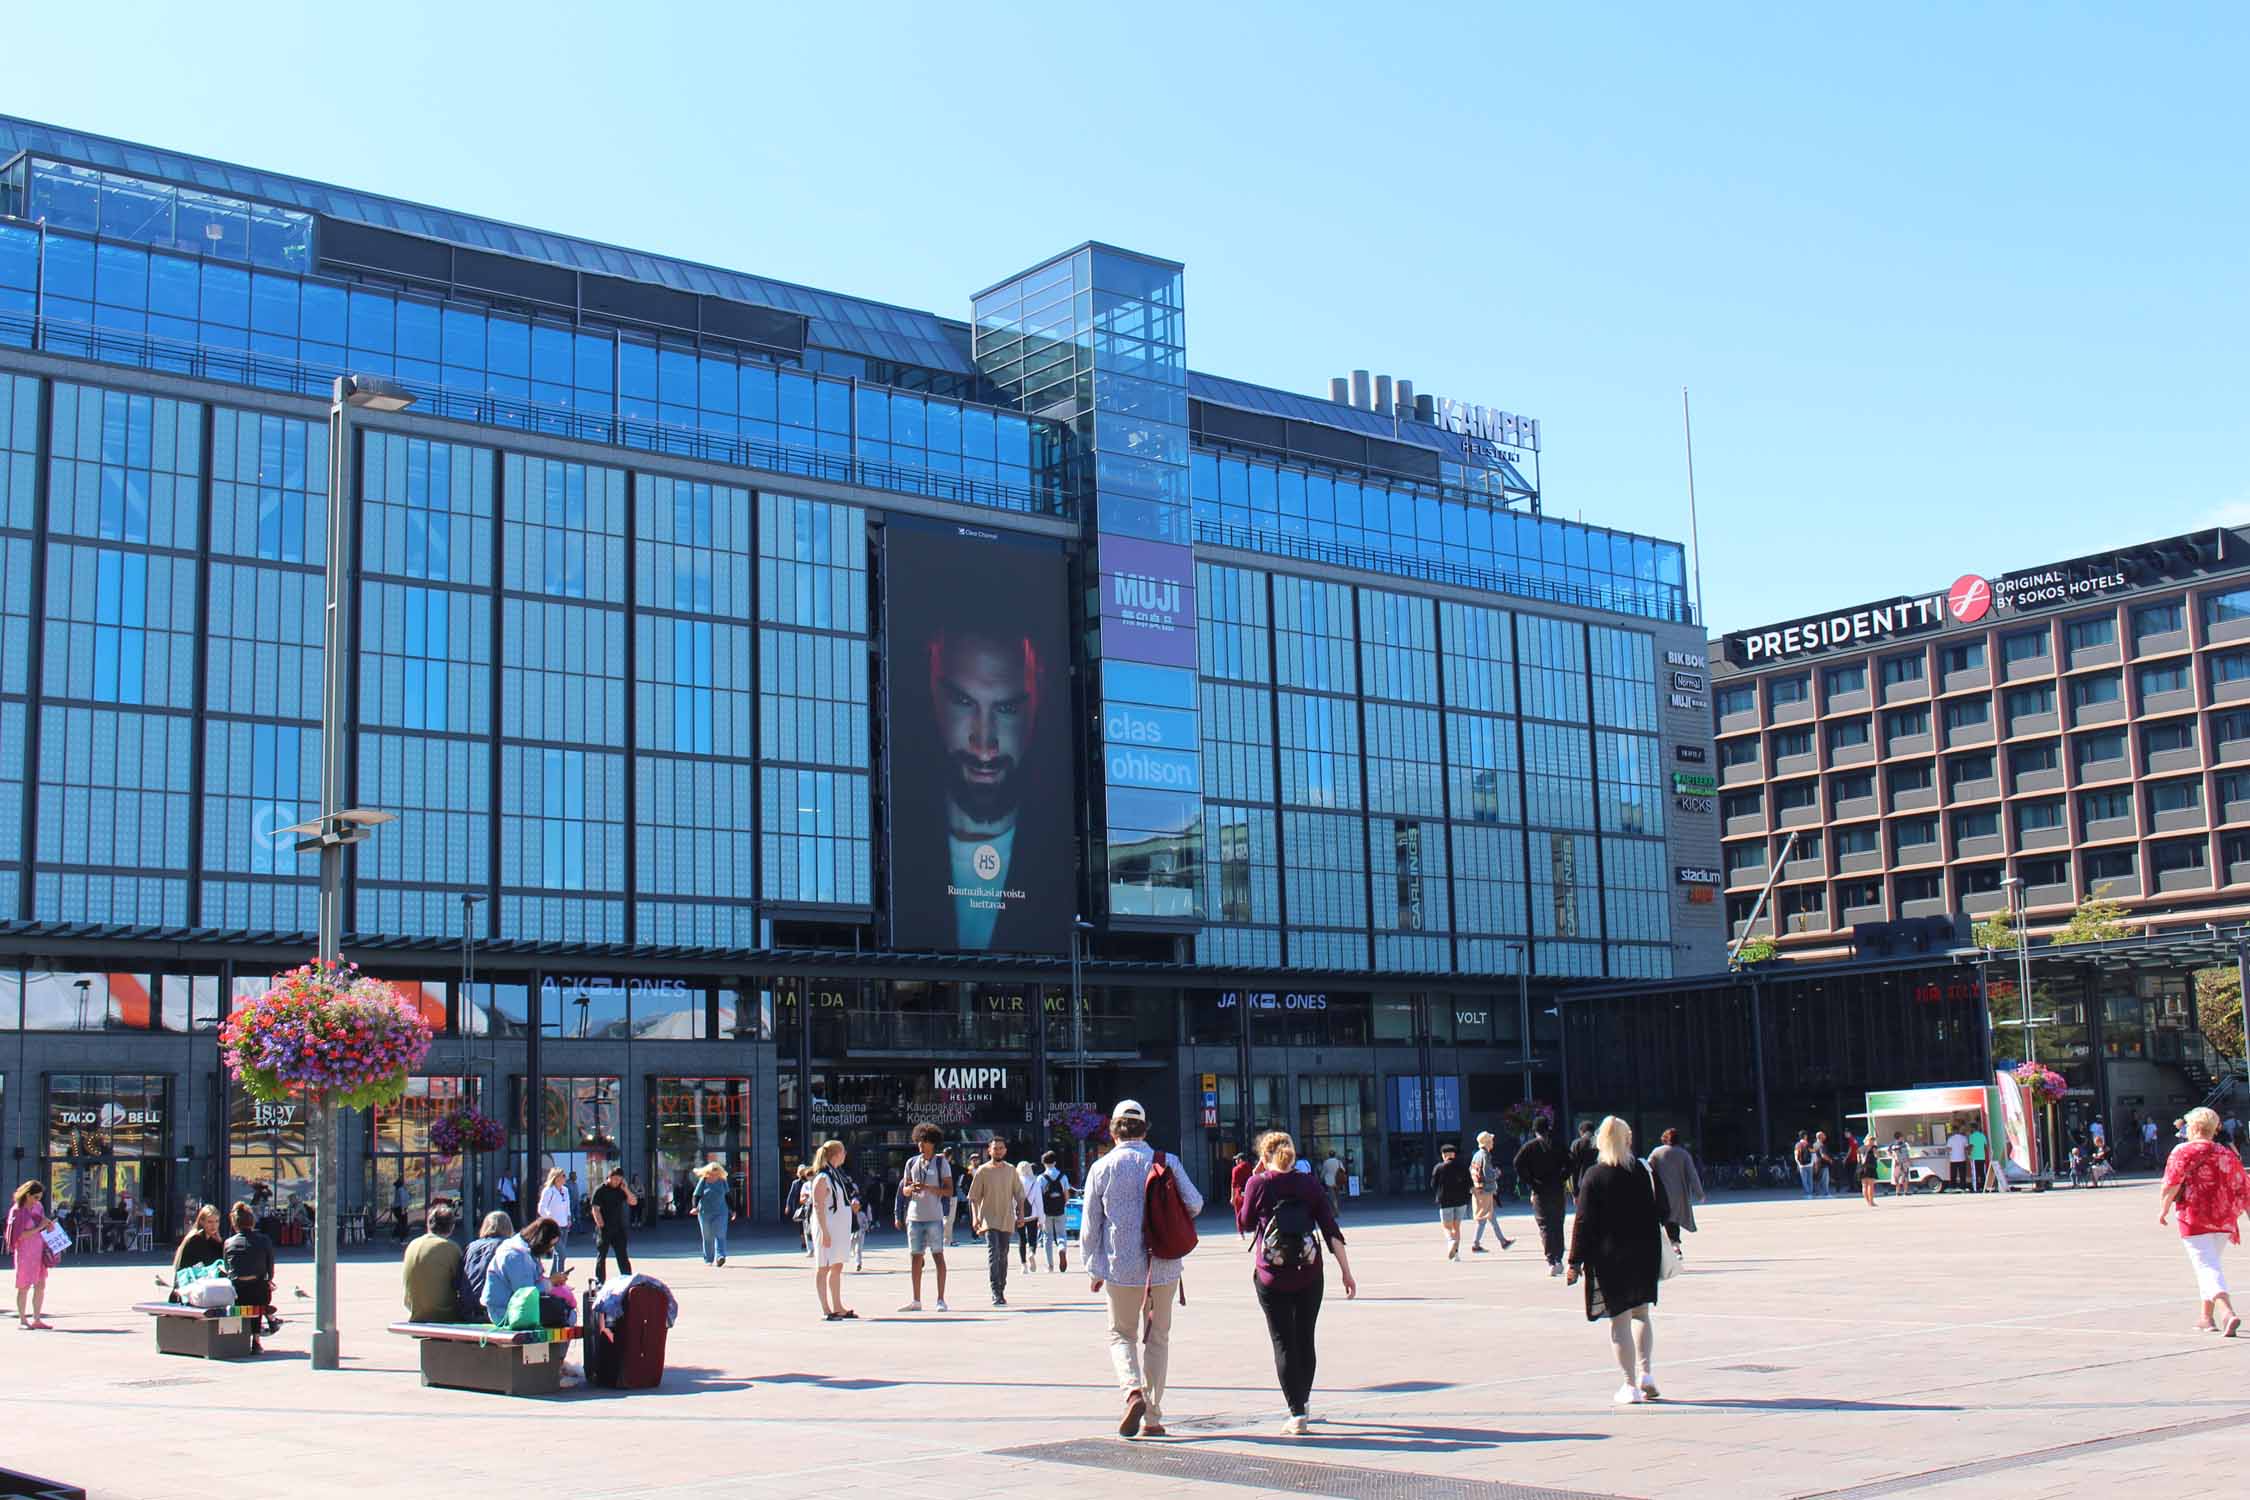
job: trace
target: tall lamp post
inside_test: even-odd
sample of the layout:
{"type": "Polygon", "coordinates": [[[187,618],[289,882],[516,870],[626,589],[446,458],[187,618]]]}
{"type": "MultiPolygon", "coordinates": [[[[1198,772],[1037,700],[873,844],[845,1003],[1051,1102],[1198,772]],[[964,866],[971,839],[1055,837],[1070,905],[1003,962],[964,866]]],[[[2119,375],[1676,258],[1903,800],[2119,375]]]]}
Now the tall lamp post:
{"type": "MultiPolygon", "coordinates": [[[[478,906],[486,900],[483,895],[465,892],[460,895],[462,910],[462,983],[457,1011],[462,1029],[463,1071],[470,1085],[467,1106],[482,1111],[482,1077],[479,1069],[477,1039],[485,1024],[483,1015],[476,1009],[474,998],[474,923],[478,906]]],[[[481,1173],[481,1152],[464,1152],[464,1168],[462,1218],[465,1224],[474,1221],[475,1207],[481,1199],[476,1187],[481,1173]]]]}
{"type": "Polygon", "coordinates": [[[1527,1107],[1533,1099],[1533,1085],[1531,1019],[1528,995],[1529,942],[1510,942],[1505,945],[1515,956],[1518,975],[1520,1059],[1523,1100],[1527,1107]]]}
{"type": "MultiPolygon", "coordinates": [[[[2009,873],[2000,882],[2007,896],[2016,942],[2019,971],[2019,993],[2020,1022],[2023,1032],[2023,1062],[2037,1062],[2030,975],[2029,944],[2026,923],[2028,907],[2027,887],[2019,874],[2009,873]]],[[[2041,1161],[2038,1139],[2035,1132],[2027,1142],[2031,1155],[2031,1168],[2035,1179],[2039,1176],[2041,1161]]],[[[2028,1124],[2034,1117],[2027,1101],[2026,1119],[2028,1124]]]]}
{"type": "MultiPolygon", "coordinates": [[[[355,410],[394,412],[413,404],[414,394],[389,380],[349,375],[336,378],[329,412],[323,655],[321,809],[317,819],[282,830],[303,835],[295,849],[320,854],[317,920],[318,956],[324,967],[339,963],[343,913],[344,852],[370,837],[375,827],[394,820],[393,814],[346,806],[349,664],[355,618],[356,510],[351,494],[354,473],[352,421],[355,410]]],[[[315,1180],[315,1326],[311,1340],[311,1367],[319,1371],[339,1368],[339,1342],[336,1317],[338,1114],[326,1098],[307,1101],[315,1180]]]]}
{"type": "Polygon", "coordinates": [[[1082,934],[1094,930],[1080,915],[1074,915],[1071,934],[1071,984],[1072,1044],[1074,1075],[1074,1104],[1083,1105],[1089,1102],[1085,1097],[1085,1051],[1083,1035],[1083,1015],[1081,989],[1081,952],[1083,944],[1082,934]]]}

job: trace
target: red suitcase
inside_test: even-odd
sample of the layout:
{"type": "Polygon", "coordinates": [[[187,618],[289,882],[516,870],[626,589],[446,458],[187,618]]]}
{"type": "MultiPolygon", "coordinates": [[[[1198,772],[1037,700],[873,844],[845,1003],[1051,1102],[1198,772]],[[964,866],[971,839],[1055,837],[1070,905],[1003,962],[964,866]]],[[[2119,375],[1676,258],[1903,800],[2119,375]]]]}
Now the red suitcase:
{"type": "Polygon", "coordinates": [[[592,1296],[588,1297],[583,1357],[590,1385],[623,1389],[651,1388],[660,1384],[664,1373],[667,1335],[668,1296],[663,1287],[643,1282],[631,1288],[624,1296],[621,1314],[608,1319],[594,1309],[592,1296]]]}

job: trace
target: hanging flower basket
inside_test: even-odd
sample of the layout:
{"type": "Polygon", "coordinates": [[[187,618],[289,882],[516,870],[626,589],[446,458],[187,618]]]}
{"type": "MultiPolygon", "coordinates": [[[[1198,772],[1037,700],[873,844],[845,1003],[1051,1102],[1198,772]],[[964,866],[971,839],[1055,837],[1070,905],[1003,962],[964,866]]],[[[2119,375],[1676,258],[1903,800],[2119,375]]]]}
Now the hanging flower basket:
{"type": "Polygon", "coordinates": [[[231,1077],[256,1101],[321,1100],[350,1109],[393,1103],[404,1093],[409,1073],[426,1059],[434,1037],[428,1021],[387,983],[359,973],[356,965],[324,965],[317,960],[277,977],[268,990],[238,1005],[219,1030],[220,1052],[231,1077]]]}
{"type": "Polygon", "coordinates": [[[505,1143],[505,1133],[499,1122],[473,1109],[465,1108],[440,1117],[431,1125],[430,1138],[433,1149],[442,1160],[451,1160],[467,1153],[481,1153],[499,1150],[505,1143]]]}
{"type": "Polygon", "coordinates": [[[1529,1099],[1511,1103],[1502,1113],[1501,1122],[1513,1135],[1522,1136],[1530,1134],[1534,1129],[1538,1119],[1545,1118],[1551,1121],[1556,1117],[1553,1107],[1544,1101],[1529,1099]]]}
{"type": "Polygon", "coordinates": [[[2052,1102],[2064,1098],[2068,1091],[2067,1080],[2059,1073],[2043,1064],[2028,1061],[2013,1069],[2013,1077],[2033,1098],[2046,1102],[2052,1102]]]}
{"type": "Polygon", "coordinates": [[[1107,1138],[1107,1120],[1100,1111],[1089,1107],[1079,1106],[1068,1111],[1064,1119],[1065,1127],[1074,1139],[1082,1143],[1107,1138]]]}

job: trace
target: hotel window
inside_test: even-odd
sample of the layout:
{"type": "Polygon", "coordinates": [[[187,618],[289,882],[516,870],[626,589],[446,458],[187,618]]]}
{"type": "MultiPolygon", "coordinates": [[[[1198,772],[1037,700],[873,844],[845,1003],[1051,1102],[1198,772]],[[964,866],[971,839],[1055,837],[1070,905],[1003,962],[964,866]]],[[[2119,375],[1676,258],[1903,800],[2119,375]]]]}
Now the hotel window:
{"type": "Polygon", "coordinates": [[[2084,874],[2091,894],[2100,894],[2095,882],[2107,880],[2133,878],[2136,872],[2134,851],[2129,848],[2090,851],[2084,857],[2084,874]]]}
{"type": "Polygon", "coordinates": [[[2073,742],[2073,761],[2081,772],[2090,765],[2105,761],[2123,759],[2126,752],[2124,731],[2119,730],[2077,737],[2073,742]]]}
{"type": "Polygon", "coordinates": [[[2059,742],[2049,740],[2028,744],[2012,746],[2009,751],[2009,763],[2012,776],[2019,778],[2032,774],[2056,770],[2059,765],[2059,742]]]}
{"type": "Polygon", "coordinates": [[[2136,670],[2136,686],[2143,697],[2185,690],[2189,684],[2187,669],[2184,665],[2173,663],[2143,665],[2136,670]]]}
{"type": "Polygon", "coordinates": [[[2133,811],[2129,792],[2123,789],[2081,793],[2079,803],[2081,820],[2085,823],[2130,818],[2133,811]]]}
{"type": "Polygon", "coordinates": [[[2066,859],[2060,856],[2033,860],[2027,860],[2019,862],[2019,871],[2027,887],[2055,886],[2064,884],[2067,879],[2068,868],[2066,859]]]}
{"type": "Polygon", "coordinates": [[[2214,715],[2211,722],[2212,734],[2215,742],[2220,742],[2250,739],[2250,712],[2236,711],[2214,715]]]}
{"type": "Polygon", "coordinates": [[[1997,893],[2002,887],[2002,867],[1996,864],[1965,867],[1961,873],[1961,890],[1964,895],[1997,893]]]}
{"type": "Polygon", "coordinates": [[[1722,769],[1731,769],[1736,767],[1756,764],[1759,759],[1759,742],[1754,736],[1721,741],[1718,746],[1719,762],[1722,769]]]}
{"type": "Polygon", "coordinates": [[[2223,808],[2250,798],[2250,773],[2233,772],[2220,775],[2216,778],[2214,788],[2214,801],[2223,808]]]}
{"type": "Polygon", "coordinates": [[[1886,786],[1894,798],[1903,794],[1928,790],[1934,786],[1934,768],[1928,761],[1913,764],[1888,767],[1885,772],[1886,786]]]}
{"type": "Polygon", "coordinates": [[[1863,692],[1866,687],[1866,670],[1863,662],[1825,668],[1823,672],[1823,691],[1826,698],[1831,699],[1844,694],[1863,692]]]}
{"type": "Polygon", "coordinates": [[[1899,902],[1904,903],[1939,899],[1942,895],[1941,878],[1937,873],[1900,876],[1896,884],[1899,902]]]}
{"type": "Polygon", "coordinates": [[[2211,679],[2214,685],[2250,679],[2250,650],[2237,649],[2213,654],[2210,658],[2211,679]]]}
{"type": "Polygon", "coordinates": [[[1836,776],[1831,782],[1831,799],[1832,805],[1873,797],[1874,783],[1872,772],[1863,772],[1836,776]]]}
{"type": "Polygon", "coordinates": [[[2002,638],[2003,661],[2008,664],[2037,660],[2046,656],[2048,647],[2048,632],[2043,629],[2015,632],[2002,638]]]}
{"type": "Polygon", "coordinates": [[[1955,814],[1952,820],[1953,839],[1958,843],[1966,840],[1998,836],[2000,829],[1998,811],[1991,809],[1955,814]]]}
{"type": "Polygon", "coordinates": [[[1889,687],[1924,681],[1925,675],[1925,663],[1922,654],[1916,653],[1886,657],[1882,661],[1880,667],[1882,686],[1889,687]]]}
{"type": "Polygon", "coordinates": [[[1722,718],[1732,715],[1751,712],[1755,706],[1755,687],[1750,684],[1739,684],[1718,688],[1714,695],[1715,712],[1722,718]]]}
{"type": "Polygon", "coordinates": [[[2116,640],[2115,619],[2108,614],[2070,621],[2066,626],[2066,643],[2068,651],[2075,652],[2113,644],[2116,640]]]}
{"type": "Polygon", "coordinates": [[[1965,729],[1987,724],[1990,719],[1990,703],[1982,698],[1950,702],[1945,705],[1945,726],[1949,731],[1965,729]]]}
{"type": "Polygon", "coordinates": [[[2205,869],[2207,862],[2207,850],[2205,841],[2199,838],[2151,844],[2152,866],[2158,875],[2174,872],[2205,869]]]}
{"type": "Polygon", "coordinates": [[[1986,751],[1982,753],[1952,757],[1947,760],[1947,786],[1950,793],[1969,783],[1991,779],[1994,774],[1994,757],[1992,752],[1986,751]]]}
{"type": "Polygon", "coordinates": [[[2193,723],[2182,721],[2150,726],[2142,731],[2144,754],[2149,755],[2193,749],[2195,744],[2193,723]]]}
{"type": "Polygon", "coordinates": [[[2109,672],[2073,679],[2069,685],[2071,707],[2076,709],[2120,701],[2122,693],[2122,679],[2120,673],[2109,672]]]}
{"type": "Polygon", "coordinates": [[[1811,754],[1812,745],[1810,729],[1777,732],[1772,737],[1772,754],[1775,761],[1793,756],[1811,754]]]}
{"type": "Polygon", "coordinates": [[[1783,813],[1817,806],[1817,782],[1807,780],[1780,784],[1775,790],[1777,812],[1783,813]]]}
{"type": "Polygon", "coordinates": [[[1809,674],[1798,673],[1790,675],[1774,677],[1768,680],[1768,701],[1776,706],[1806,701],[1809,694],[1809,674]]]}
{"type": "Polygon", "coordinates": [[[1895,826],[1894,839],[1896,848],[1902,851],[1936,844],[1938,837],[1938,824],[1934,816],[1903,820],[1895,826]]]}
{"type": "Polygon", "coordinates": [[[1987,663],[1985,642],[1977,640],[1950,645],[1944,648],[1942,656],[1943,671],[1948,675],[1984,669],[1987,663]]]}
{"type": "Polygon", "coordinates": [[[1840,882],[1837,888],[1838,908],[1847,912],[1855,909],[1882,908],[1882,886],[1879,880],[1840,882]]]}
{"type": "Polygon", "coordinates": [[[1871,741],[1868,722],[1863,719],[1855,719],[1847,722],[1831,725],[1826,729],[1827,747],[1831,754],[1847,749],[1865,746],[1871,741]]]}
{"type": "Polygon", "coordinates": [[[2014,810],[2016,825],[2019,836],[2026,833],[2063,828],[2065,820],[2065,803],[2061,797],[2021,803],[2014,810]]]}
{"type": "Polygon", "coordinates": [[[1789,846],[1789,863],[1793,865],[1803,861],[1819,861],[1823,853],[1823,838],[1819,832],[1804,832],[1799,834],[1789,846]]]}
{"type": "Polygon", "coordinates": [[[2201,807],[2201,782],[2194,778],[2150,784],[2148,788],[2149,806],[2152,814],[2195,811],[2201,807]]]}
{"type": "Polygon", "coordinates": [[[1732,793],[1722,797],[1720,811],[1723,820],[1758,816],[1762,810],[1762,793],[1756,790],[1732,793]]]}
{"type": "Polygon", "coordinates": [[[2131,614],[2133,636],[2136,646],[2147,637],[2176,633],[2184,629],[2184,606],[2179,599],[2161,602],[2136,605],[2131,614]]]}
{"type": "Polygon", "coordinates": [[[1722,854],[1722,863],[1726,874],[1731,877],[1745,870],[1765,867],[1766,853],[1762,841],[1725,845],[1722,854]]]}
{"type": "Polygon", "coordinates": [[[1875,853],[1878,848],[1878,829],[1873,823],[1845,827],[1836,830],[1835,845],[1838,856],[1875,853]]]}
{"type": "MultiPolygon", "coordinates": [[[[2005,696],[2006,712],[2011,723],[2018,719],[2053,712],[2055,705],[2053,684],[2040,684],[2034,686],[2011,689],[2005,696]]],[[[1948,705],[1949,713],[1957,705],[1948,705]]]]}
{"type": "Polygon", "coordinates": [[[2250,587],[2204,596],[2200,602],[2202,620],[2206,628],[2250,619],[2250,587]]]}
{"type": "Polygon", "coordinates": [[[1926,708],[1918,707],[1891,711],[1884,716],[1886,740],[1893,741],[1927,733],[1930,725],[1929,712],[1926,708]]]}

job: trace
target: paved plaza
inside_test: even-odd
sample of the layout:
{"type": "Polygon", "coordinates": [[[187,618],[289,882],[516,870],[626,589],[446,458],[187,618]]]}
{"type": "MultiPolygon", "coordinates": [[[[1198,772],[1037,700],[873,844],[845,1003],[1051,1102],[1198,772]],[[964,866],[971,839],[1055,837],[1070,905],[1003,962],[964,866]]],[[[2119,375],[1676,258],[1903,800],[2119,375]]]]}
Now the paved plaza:
{"type": "Polygon", "coordinates": [[[2155,1226],[2156,1193],[2148,1184],[2001,1198],[1714,1202],[1657,1314],[1660,1405],[1614,1409],[1617,1374],[1604,1332],[1585,1323],[1579,1292],[1547,1278],[1522,1214],[1510,1218],[1516,1249],[1445,1264],[1436,1224],[1388,1209],[1346,1219],[1363,1296],[1348,1304],[1331,1276],[1311,1437],[1282,1437],[1269,1347],[1234,1236],[1209,1217],[1176,1326],[1167,1440],[1123,1442],[1097,1307],[1081,1274],[1016,1276],[1006,1310],[990,1307],[980,1246],[956,1251],[950,1315],[894,1313],[907,1291],[898,1237],[885,1233],[845,1289],[861,1322],[821,1323],[804,1261],[770,1237],[710,1270],[679,1240],[653,1241],[641,1264],[671,1284],[682,1305],[661,1390],[525,1400],[421,1388],[411,1345],[382,1331],[398,1309],[392,1262],[355,1258],[342,1270],[344,1371],[316,1376],[305,1362],[310,1265],[284,1264],[280,1302],[292,1320],[259,1362],[228,1366],[157,1355],[146,1321],[123,1310],[153,1292],[149,1265],[65,1264],[54,1274],[50,1334],[0,1329],[0,1463],[125,1500],[241,1493],[302,1496],[491,1493],[535,1482],[543,1492],[689,1500],[851,1492],[915,1497],[1335,1495],[1656,1497],[2188,1495],[2234,1482],[2250,1459],[2250,1343],[2192,1333],[2192,1279],[2173,1231],[2155,1226]]]}

